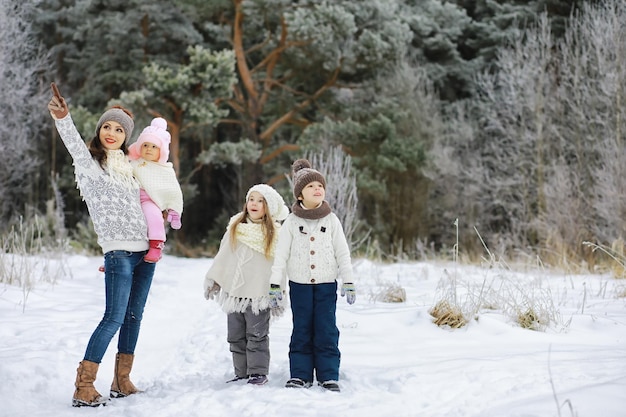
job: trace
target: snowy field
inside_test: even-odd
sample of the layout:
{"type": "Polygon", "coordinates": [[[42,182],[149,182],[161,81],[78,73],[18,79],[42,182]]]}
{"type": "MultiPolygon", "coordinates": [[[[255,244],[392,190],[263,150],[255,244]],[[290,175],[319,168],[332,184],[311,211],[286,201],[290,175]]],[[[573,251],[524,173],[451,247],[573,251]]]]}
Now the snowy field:
{"type": "MultiPolygon", "coordinates": [[[[626,280],[616,280],[604,275],[567,275],[536,270],[518,274],[477,267],[435,263],[377,264],[362,260],[354,260],[355,276],[359,277],[356,304],[350,306],[340,297],[337,312],[342,358],[340,374],[341,393],[327,392],[316,386],[309,389],[285,389],[284,384],[289,377],[288,346],[291,328],[290,312],[272,324],[270,382],[262,387],[224,383],[234,375],[226,337],[226,317],[214,302],[204,300],[202,290],[204,275],[212,261],[208,259],[188,259],[166,256],[158,264],[143,323],[131,379],[145,393],[111,401],[108,406],[94,409],[70,407],[75,373],[89,337],[103,314],[103,275],[97,271],[102,257],[70,256],[68,273],[54,285],[39,282],[26,298],[21,288],[0,285],[0,417],[126,416],[131,417],[255,416],[392,417],[626,417],[626,280]],[[536,288],[537,283],[552,296],[561,321],[542,332],[522,329],[500,310],[484,310],[467,326],[457,331],[435,327],[428,312],[438,298],[440,279],[453,273],[461,282],[492,282],[503,279],[536,288]],[[406,289],[407,302],[399,304],[377,302],[370,297],[390,282],[406,289]]],[[[115,337],[101,364],[95,388],[108,397],[116,348],[115,337]]]]}

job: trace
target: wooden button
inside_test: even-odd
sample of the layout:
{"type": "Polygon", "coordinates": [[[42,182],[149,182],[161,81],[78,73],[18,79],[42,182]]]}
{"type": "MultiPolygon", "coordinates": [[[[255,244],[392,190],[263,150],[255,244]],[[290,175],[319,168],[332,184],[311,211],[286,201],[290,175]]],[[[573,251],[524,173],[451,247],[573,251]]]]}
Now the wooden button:
{"type": "Polygon", "coordinates": [[[315,269],[315,265],[311,265],[310,267],[311,269],[315,269]]]}
{"type": "Polygon", "coordinates": [[[315,255],[315,251],[313,250],[311,250],[310,253],[311,255],[315,255]]]}
{"type": "Polygon", "coordinates": [[[310,241],[314,241],[315,239],[315,237],[311,236],[310,241]]]}
{"type": "Polygon", "coordinates": [[[315,283],[315,279],[311,279],[310,281],[311,283],[315,283]]]}

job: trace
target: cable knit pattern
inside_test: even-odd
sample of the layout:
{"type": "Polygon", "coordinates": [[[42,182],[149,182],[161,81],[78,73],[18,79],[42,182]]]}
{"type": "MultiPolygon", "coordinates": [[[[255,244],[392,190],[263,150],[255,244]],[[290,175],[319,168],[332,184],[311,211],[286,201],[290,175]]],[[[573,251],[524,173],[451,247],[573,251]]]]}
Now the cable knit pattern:
{"type": "Polygon", "coordinates": [[[150,197],[153,202],[163,211],[169,209],[174,210],[180,214],[183,212],[183,198],[181,189],[173,169],[172,163],[168,162],[163,164],[156,162],[147,161],[140,157],[139,159],[131,161],[135,177],[150,197]]]}
{"type": "Polygon", "coordinates": [[[139,197],[139,189],[137,184],[116,180],[110,176],[107,170],[102,169],[97,161],[93,159],[86,145],[76,128],[69,114],[64,118],[54,121],[61,138],[73,160],[77,185],[86,204],[98,237],[98,242],[104,253],[114,250],[125,250],[133,252],[148,250],[147,229],[144,215],[141,209],[139,197]]]}
{"type": "Polygon", "coordinates": [[[344,282],[353,282],[351,259],[349,247],[341,223],[333,212],[317,220],[301,218],[292,213],[286,219],[279,232],[278,240],[270,282],[284,287],[285,275],[289,280],[302,284],[315,284],[333,282],[337,280],[344,282]]]}

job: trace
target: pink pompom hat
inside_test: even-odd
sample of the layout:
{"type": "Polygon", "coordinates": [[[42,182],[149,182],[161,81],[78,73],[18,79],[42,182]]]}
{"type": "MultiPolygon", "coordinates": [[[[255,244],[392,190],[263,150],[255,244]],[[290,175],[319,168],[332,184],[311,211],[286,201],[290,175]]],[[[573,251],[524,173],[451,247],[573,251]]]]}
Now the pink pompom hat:
{"type": "Polygon", "coordinates": [[[156,145],[160,148],[160,156],[158,162],[163,164],[166,163],[169,157],[169,146],[171,142],[171,136],[167,129],[167,121],[164,119],[159,117],[153,119],[150,126],[146,127],[139,136],[136,142],[129,146],[129,159],[134,160],[141,158],[141,147],[144,142],[154,143],[156,145]]]}

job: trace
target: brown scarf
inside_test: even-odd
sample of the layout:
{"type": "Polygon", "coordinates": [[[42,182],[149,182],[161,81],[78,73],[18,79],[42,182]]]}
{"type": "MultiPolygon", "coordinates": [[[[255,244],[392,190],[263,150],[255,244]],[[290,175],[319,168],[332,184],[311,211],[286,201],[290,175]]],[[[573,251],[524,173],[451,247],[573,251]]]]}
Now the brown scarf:
{"type": "Polygon", "coordinates": [[[326,216],[331,213],[331,207],[327,201],[323,201],[321,205],[313,209],[305,209],[300,203],[300,201],[298,201],[293,204],[292,209],[293,214],[301,218],[309,220],[315,220],[320,219],[326,216]]]}

